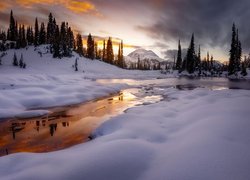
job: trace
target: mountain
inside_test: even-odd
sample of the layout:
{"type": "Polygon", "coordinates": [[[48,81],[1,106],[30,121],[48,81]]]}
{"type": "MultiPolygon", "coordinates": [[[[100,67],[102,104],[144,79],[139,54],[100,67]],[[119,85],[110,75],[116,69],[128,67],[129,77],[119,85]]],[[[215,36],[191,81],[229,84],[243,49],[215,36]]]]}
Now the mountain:
{"type": "Polygon", "coordinates": [[[139,49],[138,49],[134,51],[129,54],[127,60],[131,61],[136,62],[139,60],[137,59],[144,60],[149,60],[161,62],[165,61],[167,61],[161,58],[157,55],[151,50],[139,49]]]}

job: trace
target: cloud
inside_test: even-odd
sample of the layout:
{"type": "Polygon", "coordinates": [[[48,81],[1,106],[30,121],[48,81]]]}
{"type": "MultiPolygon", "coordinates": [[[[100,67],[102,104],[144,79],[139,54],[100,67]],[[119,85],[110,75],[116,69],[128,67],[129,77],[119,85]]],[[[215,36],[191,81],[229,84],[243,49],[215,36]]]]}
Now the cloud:
{"type": "Polygon", "coordinates": [[[231,26],[234,21],[240,30],[240,37],[244,46],[250,49],[250,27],[247,22],[249,21],[250,13],[249,9],[250,7],[250,0],[240,0],[238,1],[232,0],[166,0],[161,2],[161,6],[156,8],[158,13],[155,14],[155,21],[150,25],[138,25],[137,29],[146,33],[153,38],[161,39],[166,42],[176,41],[180,38],[183,42],[188,43],[193,32],[195,32],[196,42],[200,44],[212,47],[224,47],[230,45],[231,26]]]}
{"type": "MultiPolygon", "coordinates": [[[[174,60],[172,59],[177,58],[177,54],[178,50],[176,49],[168,49],[170,50],[163,51],[162,54],[164,54],[164,58],[167,59],[174,60]]],[[[185,57],[187,53],[187,49],[185,48],[186,49],[182,49],[182,59],[184,59],[184,57],[185,57]]]]}

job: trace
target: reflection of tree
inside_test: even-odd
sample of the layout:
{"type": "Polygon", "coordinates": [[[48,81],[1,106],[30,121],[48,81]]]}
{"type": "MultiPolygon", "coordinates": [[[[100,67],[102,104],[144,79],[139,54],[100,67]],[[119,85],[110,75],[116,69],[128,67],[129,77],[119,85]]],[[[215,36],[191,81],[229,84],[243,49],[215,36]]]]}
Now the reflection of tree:
{"type": "Polygon", "coordinates": [[[22,123],[16,122],[18,123],[14,122],[16,123],[12,123],[11,128],[12,136],[14,140],[16,137],[16,133],[22,130],[23,128],[24,130],[24,125],[25,127],[26,123],[22,123]]]}
{"type": "Polygon", "coordinates": [[[62,122],[62,126],[64,127],[68,127],[69,126],[69,122],[62,122]]]}
{"type": "Polygon", "coordinates": [[[53,136],[55,131],[56,131],[57,127],[57,123],[55,124],[51,124],[49,125],[50,131],[50,135],[53,136]]]}

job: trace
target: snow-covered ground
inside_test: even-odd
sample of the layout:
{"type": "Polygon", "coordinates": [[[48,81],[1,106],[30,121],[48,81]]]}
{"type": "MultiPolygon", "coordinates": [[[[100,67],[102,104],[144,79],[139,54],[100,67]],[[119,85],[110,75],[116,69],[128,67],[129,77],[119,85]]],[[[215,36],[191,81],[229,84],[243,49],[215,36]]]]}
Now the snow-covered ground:
{"type": "MultiPolygon", "coordinates": [[[[250,180],[250,133],[249,129],[250,125],[249,114],[250,90],[231,90],[223,88],[219,90],[212,90],[204,88],[200,88],[189,91],[185,90],[181,91],[164,85],[160,86],[150,81],[145,89],[146,93],[161,95],[165,99],[158,103],[139,106],[129,109],[124,114],[114,117],[103,124],[92,133],[95,140],[63,150],[47,153],[21,153],[8,155],[0,158],[0,180],[25,180],[30,179],[53,180],[58,179],[63,180],[74,179],[105,180],[163,180],[167,179],[176,180],[232,180],[250,180]]],[[[137,71],[123,70],[96,60],[92,61],[84,58],[79,58],[79,71],[75,72],[73,66],[76,57],[60,59],[53,59],[50,54],[46,52],[46,47],[40,47],[35,52],[33,46],[26,50],[8,50],[7,55],[2,58],[2,66],[0,66],[0,118],[11,116],[27,116],[43,114],[48,112],[43,110],[29,110],[44,107],[58,106],[79,103],[114,93],[129,86],[124,79],[117,83],[99,83],[94,79],[107,78],[121,78],[144,79],[169,76],[160,74],[159,71],[137,71]],[[12,66],[12,58],[15,51],[19,60],[22,52],[27,68],[23,69],[12,66]],[[37,52],[42,53],[42,58],[37,52]]],[[[173,76],[177,75],[173,71],[173,76]]]]}
{"type": "Polygon", "coordinates": [[[49,50],[44,46],[37,47],[39,48],[29,47],[28,49],[8,50],[6,55],[2,58],[2,65],[0,67],[0,119],[11,116],[27,116],[40,115],[48,112],[43,110],[36,111],[38,110],[26,111],[32,108],[32,109],[55,106],[74,104],[87,101],[93,99],[111,94],[117,92],[126,87],[126,85],[119,84],[110,86],[96,83],[93,79],[106,78],[150,78],[160,76],[162,75],[157,71],[147,71],[149,72],[124,70],[96,60],[94,61],[79,57],[78,64],[79,71],[75,72],[73,66],[78,55],[74,54],[76,57],[59,59],[53,59],[51,54],[46,52],[49,50]],[[15,51],[18,61],[21,57],[22,53],[24,61],[27,65],[26,70],[12,65],[14,53],[15,51]]]}
{"type": "Polygon", "coordinates": [[[1,179],[11,180],[16,179],[22,180],[31,179],[44,179],[48,180],[61,179],[82,179],[101,180],[105,179],[114,180],[136,180],[151,180],[155,179],[160,180],[170,179],[177,180],[192,180],[196,179],[209,180],[250,180],[250,150],[249,113],[250,91],[244,90],[217,90],[213,91],[206,89],[197,89],[189,91],[180,91],[173,88],[168,88],[164,89],[158,89],[157,91],[168,98],[156,104],[151,104],[130,109],[124,114],[114,118],[106,122],[93,133],[97,138],[87,143],[78,145],[64,150],[48,153],[37,154],[27,153],[14,154],[0,158],[0,175],[1,179]]]}

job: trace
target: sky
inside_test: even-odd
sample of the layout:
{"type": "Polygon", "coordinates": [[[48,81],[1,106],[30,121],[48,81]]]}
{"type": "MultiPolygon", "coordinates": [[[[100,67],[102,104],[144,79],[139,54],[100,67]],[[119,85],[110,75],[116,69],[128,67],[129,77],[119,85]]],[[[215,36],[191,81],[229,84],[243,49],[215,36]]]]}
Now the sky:
{"type": "Polygon", "coordinates": [[[201,46],[202,57],[206,56],[208,50],[215,58],[223,62],[228,60],[231,37],[231,27],[234,22],[239,29],[239,37],[242,42],[243,52],[248,55],[250,46],[250,28],[249,24],[250,10],[250,0],[150,0],[0,0],[0,29],[6,29],[8,27],[10,10],[12,9],[16,20],[26,25],[33,25],[36,16],[40,22],[47,22],[48,15],[51,11],[59,24],[62,21],[67,21],[74,30],[86,36],[89,32],[99,40],[110,36],[117,41],[122,39],[125,45],[124,52],[124,56],[138,48],[143,48],[152,50],[161,57],[167,59],[173,59],[180,38],[183,50],[188,47],[192,33],[195,33],[195,41],[196,47],[201,46]]]}

